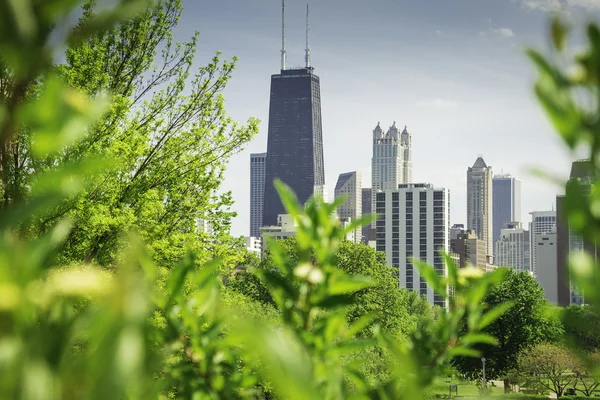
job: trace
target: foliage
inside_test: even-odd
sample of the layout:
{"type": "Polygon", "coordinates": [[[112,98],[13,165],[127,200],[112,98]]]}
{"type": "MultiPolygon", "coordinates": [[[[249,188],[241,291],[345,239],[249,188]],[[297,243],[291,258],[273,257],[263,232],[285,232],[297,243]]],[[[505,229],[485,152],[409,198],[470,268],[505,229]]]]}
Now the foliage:
{"type": "MultiPolygon", "coordinates": [[[[514,306],[483,331],[498,339],[498,345],[483,345],[478,348],[486,359],[486,376],[490,379],[504,378],[512,369],[516,368],[518,356],[521,351],[537,343],[556,340],[560,337],[562,327],[559,320],[548,313],[548,306],[542,290],[537,282],[527,273],[518,273],[511,269],[505,269],[505,275],[502,282],[489,290],[482,301],[491,307],[511,302],[514,306]]],[[[460,372],[473,377],[481,371],[482,362],[478,359],[460,357],[455,360],[454,364],[460,372]]]]}
{"type": "Polygon", "coordinates": [[[576,383],[577,379],[575,372],[578,368],[578,360],[564,347],[552,344],[542,343],[526,350],[519,355],[518,362],[518,369],[523,385],[528,388],[539,388],[554,393],[560,399],[564,393],[566,388],[571,387],[576,383]]]}
{"type": "Polygon", "coordinates": [[[594,307],[590,305],[577,305],[573,304],[563,309],[562,320],[567,338],[572,341],[575,346],[586,351],[591,352],[600,350],[600,315],[594,307]]]}

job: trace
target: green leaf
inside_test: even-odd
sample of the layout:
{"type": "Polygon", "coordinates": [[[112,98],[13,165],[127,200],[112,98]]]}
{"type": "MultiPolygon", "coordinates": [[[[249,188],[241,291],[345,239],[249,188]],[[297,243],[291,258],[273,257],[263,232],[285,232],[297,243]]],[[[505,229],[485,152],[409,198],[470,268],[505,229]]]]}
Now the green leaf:
{"type": "Polygon", "coordinates": [[[287,212],[296,220],[302,212],[302,208],[298,202],[297,198],[295,194],[291,189],[291,188],[278,179],[277,178],[274,182],[275,187],[284,206],[287,212]]]}
{"type": "Polygon", "coordinates": [[[460,342],[465,345],[481,344],[481,343],[485,344],[494,345],[494,346],[498,344],[498,340],[492,336],[488,334],[482,333],[469,333],[464,336],[460,338],[460,342]]]}
{"type": "Polygon", "coordinates": [[[485,313],[479,322],[476,328],[478,330],[482,330],[484,329],[495,321],[515,305],[514,302],[509,301],[501,304],[495,307],[491,310],[485,313]]]}
{"type": "Polygon", "coordinates": [[[447,296],[447,287],[444,283],[441,276],[436,272],[434,268],[425,262],[417,259],[412,259],[413,265],[418,269],[419,273],[424,280],[432,287],[434,291],[443,296],[447,296]]]}
{"type": "Polygon", "coordinates": [[[560,52],[562,52],[564,48],[566,40],[566,36],[568,32],[567,26],[563,23],[559,17],[554,17],[551,24],[551,34],[552,42],[555,48],[560,52]]]}
{"type": "Polygon", "coordinates": [[[372,287],[376,284],[372,279],[368,277],[356,276],[345,276],[345,277],[336,279],[334,282],[329,285],[329,293],[333,295],[340,294],[348,294],[356,292],[366,288],[372,287]]]}

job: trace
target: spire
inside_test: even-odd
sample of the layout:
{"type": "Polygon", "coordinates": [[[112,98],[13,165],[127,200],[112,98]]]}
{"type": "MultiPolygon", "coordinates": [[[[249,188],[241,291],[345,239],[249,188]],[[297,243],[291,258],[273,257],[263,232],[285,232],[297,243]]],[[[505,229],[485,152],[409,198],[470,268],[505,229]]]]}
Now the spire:
{"type": "Polygon", "coordinates": [[[281,70],[285,70],[286,66],[286,52],[285,31],[285,0],[282,0],[282,39],[281,60],[281,70]]]}
{"type": "Polygon", "coordinates": [[[309,43],[310,26],[309,11],[309,6],[307,3],[306,14],[306,39],[305,58],[306,68],[311,68],[310,48],[309,43]]]}

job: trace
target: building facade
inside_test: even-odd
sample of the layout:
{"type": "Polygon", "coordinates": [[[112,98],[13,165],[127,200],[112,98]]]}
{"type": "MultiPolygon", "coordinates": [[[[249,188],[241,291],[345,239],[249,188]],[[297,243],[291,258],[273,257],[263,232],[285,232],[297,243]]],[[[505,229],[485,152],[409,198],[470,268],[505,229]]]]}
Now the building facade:
{"type": "Polygon", "coordinates": [[[538,263],[538,267],[536,275],[536,279],[544,291],[547,300],[554,305],[558,305],[558,279],[557,256],[557,236],[556,232],[548,232],[535,235],[531,232],[531,236],[535,241],[531,242],[532,254],[536,254],[536,259],[538,263]]]}
{"type": "MultiPolygon", "coordinates": [[[[458,264],[461,269],[468,265],[475,266],[480,268],[486,271],[487,257],[487,250],[486,243],[478,238],[477,234],[472,230],[463,230],[460,232],[456,233],[456,237],[450,239],[451,252],[457,255],[459,260],[458,264]]],[[[453,234],[451,233],[451,238],[453,234]]]]}
{"type": "Polygon", "coordinates": [[[522,228],[522,224],[517,221],[507,223],[505,227],[501,231],[500,239],[496,243],[496,251],[495,253],[496,261],[495,265],[502,267],[509,267],[518,272],[527,272],[532,274],[530,259],[531,252],[530,245],[530,238],[529,231],[522,228]]]}
{"type": "Polygon", "coordinates": [[[269,119],[262,226],[273,226],[277,224],[278,215],[286,213],[273,183],[277,178],[290,187],[295,193],[299,201],[303,204],[317,191],[325,192],[325,186],[320,89],[320,81],[318,76],[314,74],[312,67],[295,69],[282,69],[280,74],[272,75],[271,80],[269,119]]]}
{"type": "Polygon", "coordinates": [[[262,251],[262,239],[263,238],[250,236],[251,237],[247,237],[243,238],[245,239],[246,250],[250,252],[251,253],[255,254],[259,257],[261,257],[263,252],[262,251]]]}
{"type": "MultiPolygon", "coordinates": [[[[362,188],[362,215],[368,215],[372,214],[372,192],[371,188],[362,188]]],[[[367,244],[369,239],[369,230],[373,231],[370,224],[362,226],[362,241],[367,244]]]]}
{"type": "Polygon", "coordinates": [[[432,304],[446,307],[445,299],[428,286],[412,263],[412,259],[418,259],[426,262],[433,266],[438,274],[442,276],[447,276],[447,268],[439,251],[449,252],[450,207],[449,190],[442,188],[436,188],[429,184],[400,184],[397,190],[380,191],[376,193],[376,207],[377,213],[380,217],[376,222],[376,250],[385,252],[388,265],[394,267],[398,274],[399,286],[418,292],[432,304]]]}
{"type": "Polygon", "coordinates": [[[262,226],[265,180],[265,170],[267,153],[254,153],[250,155],[250,237],[260,237],[260,227],[262,226]]]}
{"type": "Polygon", "coordinates": [[[539,247],[534,245],[538,240],[539,236],[551,233],[556,233],[556,211],[535,211],[530,213],[531,217],[531,221],[529,225],[531,248],[531,264],[534,275],[537,275],[538,268],[545,268],[538,260],[538,253],[539,247]]]}
{"type": "Polygon", "coordinates": [[[468,168],[467,175],[467,229],[474,230],[478,237],[486,243],[486,249],[487,255],[492,261],[493,257],[493,234],[492,230],[493,224],[493,208],[492,204],[493,198],[492,171],[492,167],[487,165],[482,157],[478,157],[473,166],[468,168]]]}
{"type": "MultiPolygon", "coordinates": [[[[362,177],[359,171],[340,174],[334,191],[335,199],[345,195],[346,199],[342,205],[337,209],[337,213],[340,219],[356,220],[362,216],[362,177]]],[[[362,238],[362,228],[357,228],[357,229],[353,236],[356,243],[361,242],[362,238]]]]}
{"type": "Polygon", "coordinates": [[[510,174],[494,175],[492,182],[493,203],[493,242],[495,243],[500,237],[500,232],[504,227],[506,223],[517,221],[521,221],[521,181],[513,177],[510,174]]]}
{"type": "Polygon", "coordinates": [[[454,224],[450,229],[450,240],[457,239],[459,234],[464,233],[465,231],[465,229],[464,224],[454,224]]]}
{"type": "Polygon", "coordinates": [[[372,206],[371,213],[376,213],[375,199],[376,193],[381,190],[393,190],[397,189],[399,184],[406,184],[412,182],[412,139],[406,128],[401,133],[394,122],[387,132],[384,132],[379,123],[373,131],[372,179],[372,206]]]}

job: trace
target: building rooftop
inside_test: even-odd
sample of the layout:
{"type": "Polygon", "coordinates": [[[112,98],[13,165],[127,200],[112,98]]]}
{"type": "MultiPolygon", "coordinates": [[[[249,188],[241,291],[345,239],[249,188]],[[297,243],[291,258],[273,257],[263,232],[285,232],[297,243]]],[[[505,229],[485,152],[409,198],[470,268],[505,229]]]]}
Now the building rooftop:
{"type": "Polygon", "coordinates": [[[478,157],[473,166],[473,168],[486,168],[488,167],[486,163],[485,162],[482,157],[478,157]]]}

